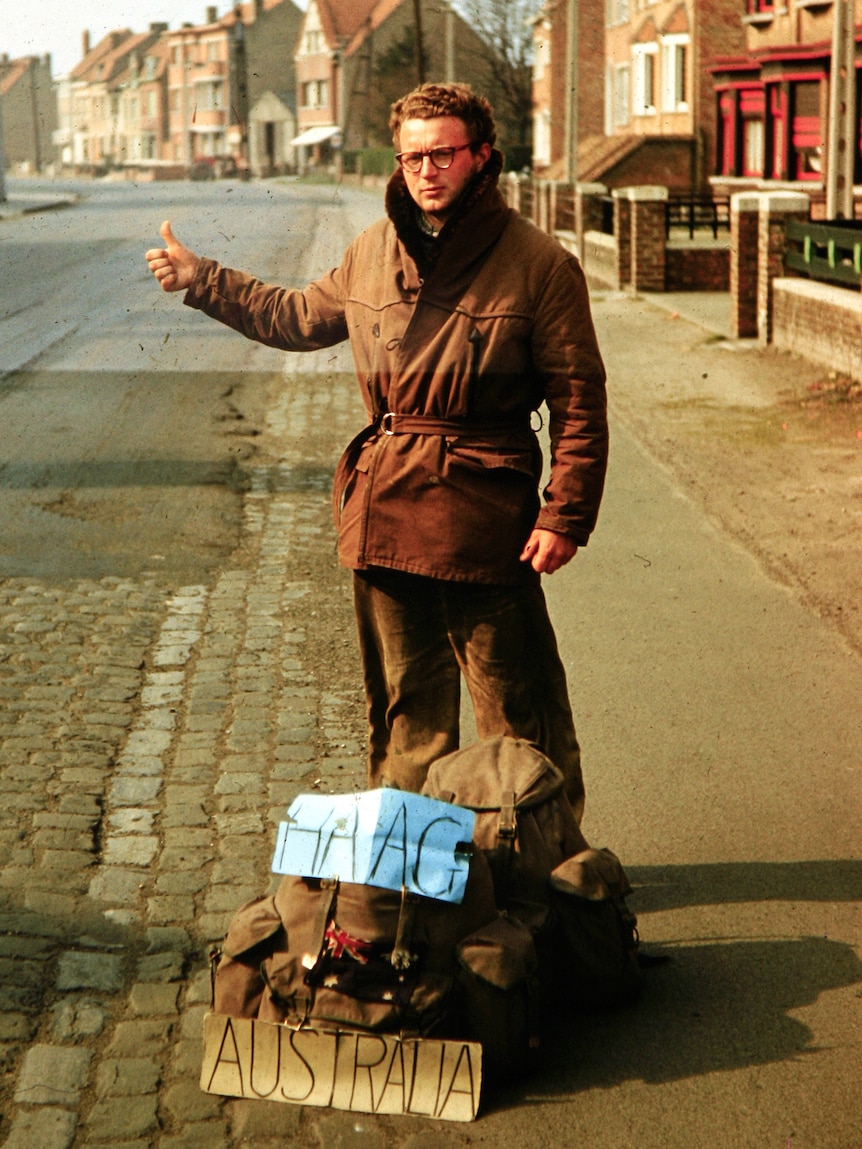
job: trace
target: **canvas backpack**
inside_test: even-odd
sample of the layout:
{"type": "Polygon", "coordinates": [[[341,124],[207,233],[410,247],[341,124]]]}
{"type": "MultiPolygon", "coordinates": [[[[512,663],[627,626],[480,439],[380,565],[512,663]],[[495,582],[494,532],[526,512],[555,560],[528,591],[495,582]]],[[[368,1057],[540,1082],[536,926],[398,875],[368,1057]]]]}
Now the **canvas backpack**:
{"type": "Polygon", "coordinates": [[[624,901],[632,890],[617,857],[609,850],[592,850],[581,832],[565,794],[563,775],[532,742],[500,735],[449,754],[431,765],[422,793],[430,797],[452,801],[476,812],[474,842],[490,863],[498,909],[527,926],[535,939],[546,1006],[553,1008],[562,994],[569,1003],[608,1005],[632,999],[640,985],[636,920],[624,901]]]}
{"type": "Polygon", "coordinates": [[[431,764],[422,792],[427,796],[455,803],[473,810],[476,816],[473,841],[489,861],[498,908],[531,924],[547,915],[549,876],[556,866],[589,845],[581,834],[565,792],[563,775],[534,744],[521,739],[501,735],[451,753],[431,764]]]}

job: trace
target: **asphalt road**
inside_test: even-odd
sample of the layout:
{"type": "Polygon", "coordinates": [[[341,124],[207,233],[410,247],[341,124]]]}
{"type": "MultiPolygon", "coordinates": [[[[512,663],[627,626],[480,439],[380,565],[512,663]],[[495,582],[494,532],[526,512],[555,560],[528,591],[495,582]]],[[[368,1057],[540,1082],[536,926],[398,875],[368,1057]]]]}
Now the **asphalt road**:
{"type": "Polygon", "coordinates": [[[859,1149],[862,1145],[862,1013],[859,706],[862,662],[852,645],[703,501],[642,429],[644,418],[668,419],[643,396],[673,379],[703,377],[704,349],[666,337],[659,315],[598,292],[594,309],[611,380],[614,454],[598,531],[571,566],[546,582],[585,755],[588,839],[616,850],[631,874],[644,944],[671,959],[649,971],[645,1000],[634,1009],[575,1020],[547,1043],[540,1071],[489,1103],[477,1124],[458,1126],[202,1098],[195,1092],[199,1018],[206,1007],[206,951],[238,904],[265,884],[274,825],[289,796],[304,787],[348,789],[361,779],[362,721],[346,578],[334,563],[326,486],[349,430],[361,422],[345,353],[286,358],[221,331],[155,289],[141,260],[166,215],[189,246],[282,282],[299,282],[334,262],[351,235],[379,210],[372,192],[221,183],[177,186],[91,185],[73,210],[0,223],[0,517],[0,670],[3,794],[2,881],[7,990],[2,1002],[6,1145],[21,1147],[256,1145],[433,1149],[464,1145],[669,1149],[728,1144],[736,1149],[859,1149]],[[152,950],[169,943],[181,952],[165,977],[174,1003],[140,1004],[152,950]],[[52,838],[83,793],[93,798],[88,847],[52,838]],[[88,955],[126,953],[116,984],[100,969],[69,984],[69,954],[88,955]],[[96,704],[84,695],[100,659],[113,667],[130,655],[122,700],[114,678],[96,704]],[[44,1082],[59,1057],[69,1078],[64,1095],[51,1094],[44,1082]],[[103,1028],[84,1025],[85,1003],[103,1010],[103,1028]],[[195,866],[175,861],[182,844],[200,850],[195,866]],[[71,1032],[57,1027],[71,1003],[78,1010],[71,1032]],[[69,770],[87,735],[88,760],[69,770]],[[106,921],[125,932],[101,938],[106,921]]]}

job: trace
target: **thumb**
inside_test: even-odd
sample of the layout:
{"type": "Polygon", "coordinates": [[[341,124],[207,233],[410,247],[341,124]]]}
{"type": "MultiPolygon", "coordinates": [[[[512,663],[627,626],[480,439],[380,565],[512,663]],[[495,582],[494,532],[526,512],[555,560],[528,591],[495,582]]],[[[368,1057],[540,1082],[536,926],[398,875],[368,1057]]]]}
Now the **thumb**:
{"type": "Polygon", "coordinates": [[[165,220],[161,226],[160,233],[165,242],[167,247],[172,247],[182,246],[172,232],[170,221],[165,220]]]}

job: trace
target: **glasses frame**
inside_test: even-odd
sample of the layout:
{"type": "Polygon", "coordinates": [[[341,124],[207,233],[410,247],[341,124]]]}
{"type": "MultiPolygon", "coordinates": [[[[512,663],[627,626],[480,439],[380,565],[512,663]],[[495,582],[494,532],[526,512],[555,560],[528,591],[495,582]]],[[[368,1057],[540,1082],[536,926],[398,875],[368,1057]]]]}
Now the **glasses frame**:
{"type": "Polygon", "coordinates": [[[468,148],[473,149],[476,145],[472,142],[463,145],[439,147],[426,151],[404,152],[396,153],[395,159],[403,169],[413,174],[417,174],[421,171],[425,157],[429,158],[433,166],[439,170],[447,170],[454,161],[455,153],[468,148]],[[442,164],[435,160],[434,155],[441,152],[452,152],[448,163],[442,164]],[[418,164],[415,168],[408,166],[408,160],[411,164],[416,162],[418,157],[418,164]]]}

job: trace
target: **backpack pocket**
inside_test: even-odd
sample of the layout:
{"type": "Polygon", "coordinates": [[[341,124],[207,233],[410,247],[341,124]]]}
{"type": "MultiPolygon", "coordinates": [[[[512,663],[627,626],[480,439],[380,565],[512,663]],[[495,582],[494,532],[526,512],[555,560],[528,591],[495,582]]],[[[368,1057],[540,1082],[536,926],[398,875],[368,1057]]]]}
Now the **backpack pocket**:
{"type": "Polygon", "coordinates": [[[620,1005],[637,999],[643,986],[638,957],[637,920],[624,901],[631,888],[616,855],[607,849],[587,849],[555,867],[549,879],[554,927],[560,939],[558,975],[569,1003],[580,1008],[596,1008],[620,1005]]]}

